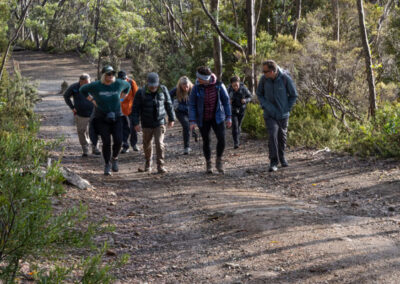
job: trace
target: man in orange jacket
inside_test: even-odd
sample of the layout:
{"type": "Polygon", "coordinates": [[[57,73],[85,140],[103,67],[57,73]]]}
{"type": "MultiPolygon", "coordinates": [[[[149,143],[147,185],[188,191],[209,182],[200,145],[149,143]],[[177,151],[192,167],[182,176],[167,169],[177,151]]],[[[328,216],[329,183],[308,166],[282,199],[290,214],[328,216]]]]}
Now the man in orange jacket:
{"type": "Polygon", "coordinates": [[[132,125],[130,115],[132,111],[132,107],[135,95],[138,89],[136,82],[132,79],[127,77],[127,75],[125,71],[122,70],[118,72],[118,78],[124,80],[125,80],[131,84],[131,89],[129,93],[124,100],[121,101],[121,110],[124,115],[123,124],[123,141],[121,153],[125,153],[129,152],[129,147],[128,138],[130,134],[130,143],[134,151],[139,151],[137,144],[137,140],[138,140],[136,131],[132,125]]]}

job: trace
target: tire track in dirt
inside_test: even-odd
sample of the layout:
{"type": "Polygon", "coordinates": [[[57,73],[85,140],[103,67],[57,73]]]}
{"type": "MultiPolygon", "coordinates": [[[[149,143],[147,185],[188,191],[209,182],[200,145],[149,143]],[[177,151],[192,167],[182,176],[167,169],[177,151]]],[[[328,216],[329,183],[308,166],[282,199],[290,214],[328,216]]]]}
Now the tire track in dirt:
{"type": "MultiPolygon", "coordinates": [[[[63,56],[32,52],[14,53],[24,75],[37,79],[43,100],[35,109],[42,117],[41,138],[52,139],[64,135],[67,139],[62,143],[65,148],[62,163],[89,180],[95,187],[95,191],[80,191],[70,186],[61,203],[64,207],[82,202],[88,206],[91,221],[97,221],[104,217],[117,228],[115,232],[98,236],[98,242],[107,240],[118,254],[129,253],[131,257],[129,264],[116,272],[120,283],[384,283],[397,283],[399,277],[400,253],[398,247],[400,219],[396,210],[391,214],[384,213],[381,207],[375,209],[366,199],[356,198],[361,195],[374,196],[376,188],[398,188],[399,163],[362,162],[354,158],[328,153],[313,156],[311,151],[299,149],[290,151],[288,155],[291,166],[274,174],[267,173],[267,153],[264,142],[245,139],[243,145],[238,151],[233,151],[229,135],[225,158],[227,171],[225,176],[203,174],[204,164],[199,145],[193,144],[193,153],[189,156],[181,156],[182,143],[180,125],[168,131],[165,139],[167,146],[166,160],[169,173],[162,175],[138,173],[137,168],[143,164],[142,153],[130,153],[120,156],[120,172],[110,177],[103,177],[101,158],[93,156],[82,160],[71,113],[58,93],[62,80],[72,83],[81,72],[94,73],[95,69],[78,57],[71,55],[63,56]]],[[[387,194],[393,199],[394,189],[387,194]]],[[[59,151],[52,154],[56,157],[62,155],[59,151]]]]}

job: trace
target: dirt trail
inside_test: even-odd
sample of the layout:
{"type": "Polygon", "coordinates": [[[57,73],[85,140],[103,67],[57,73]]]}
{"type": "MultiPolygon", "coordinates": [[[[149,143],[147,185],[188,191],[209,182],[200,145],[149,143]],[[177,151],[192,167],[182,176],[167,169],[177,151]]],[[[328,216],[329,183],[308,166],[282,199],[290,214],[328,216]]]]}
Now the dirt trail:
{"type": "Polygon", "coordinates": [[[82,71],[94,74],[95,69],[76,56],[64,56],[27,52],[14,53],[23,74],[38,80],[43,101],[37,105],[37,112],[42,115],[41,137],[51,139],[62,136],[66,137],[62,163],[89,180],[95,187],[95,191],[80,191],[69,186],[61,206],[68,206],[82,202],[88,206],[91,220],[95,221],[104,217],[117,228],[114,233],[100,236],[99,241],[107,240],[118,254],[128,253],[131,257],[130,262],[116,273],[120,283],[399,283],[400,275],[399,225],[400,199],[400,165],[398,161],[362,160],[344,155],[300,149],[291,149],[288,153],[289,167],[272,174],[267,172],[267,151],[265,141],[244,140],[241,149],[233,150],[229,130],[226,135],[228,143],[225,154],[227,174],[223,175],[204,175],[204,163],[198,143],[192,142],[193,153],[188,156],[181,155],[182,149],[181,129],[179,123],[166,134],[168,173],[164,175],[137,173],[137,168],[143,164],[143,152],[120,155],[120,173],[104,178],[101,158],[92,156],[86,159],[81,158],[72,114],[58,93],[62,80],[72,83],[82,71]]]}

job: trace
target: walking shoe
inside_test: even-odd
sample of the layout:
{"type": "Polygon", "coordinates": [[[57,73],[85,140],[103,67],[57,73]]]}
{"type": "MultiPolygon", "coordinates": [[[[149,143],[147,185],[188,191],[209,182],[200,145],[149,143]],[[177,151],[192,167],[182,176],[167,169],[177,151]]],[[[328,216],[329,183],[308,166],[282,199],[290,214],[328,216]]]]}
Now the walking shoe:
{"type": "Polygon", "coordinates": [[[281,166],[284,167],[288,167],[289,165],[286,159],[282,159],[281,162],[281,166]]]}
{"type": "Polygon", "coordinates": [[[225,174],[224,173],[224,165],[222,159],[222,157],[217,157],[216,160],[216,167],[219,173],[225,174]]]}
{"type": "Polygon", "coordinates": [[[207,160],[206,163],[206,173],[208,174],[212,174],[212,167],[211,160],[207,160]]]}
{"type": "Polygon", "coordinates": [[[119,170],[118,163],[118,159],[114,158],[112,158],[112,171],[114,172],[118,172],[119,170]]]}
{"type": "Polygon", "coordinates": [[[83,153],[82,156],[83,157],[88,157],[88,154],[87,153],[83,153]]]}
{"type": "Polygon", "coordinates": [[[276,165],[270,165],[269,170],[269,172],[276,172],[278,169],[276,165]]]}
{"type": "Polygon", "coordinates": [[[92,154],[96,155],[100,155],[101,153],[99,149],[95,146],[93,144],[92,149],[92,154]]]}
{"type": "Polygon", "coordinates": [[[238,143],[237,145],[236,143],[234,146],[234,149],[238,149],[239,147],[238,143]]]}
{"type": "Polygon", "coordinates": [[[121,151],[121,154],[128,153],[129,152],[129,148],[127,147],[123,147],[121,151]]]}
{"type": "Polygon", "coordinates": [[[185,147],[184,150],[183,154],[186,155],[187,155],[191,152],[191,148],[189,147],[185,147]]]}
{"type": "Polygon", "coordinates": [[[111,165],[112,164],[108,163],[106,165],[105,163],[104,171],[104,175],[111,176],[111,165]]]}
{"type": "Polygon", "coordinates": [[[132,147],[134,152],[135,150],[136,152],[140,150],[139,149],[137,145],[135,145],[132,147]]]}
{"type": "Polygon", "coordinates": [[[158,167],[158,173],[161,174],[167,173],[167,169],[166,171],[165,167],[158,167]]]}

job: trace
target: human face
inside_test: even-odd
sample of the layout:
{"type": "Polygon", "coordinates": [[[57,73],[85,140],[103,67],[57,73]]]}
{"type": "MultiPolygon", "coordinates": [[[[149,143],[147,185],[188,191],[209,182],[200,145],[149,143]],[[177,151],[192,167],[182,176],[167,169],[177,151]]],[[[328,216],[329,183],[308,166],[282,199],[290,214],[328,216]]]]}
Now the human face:
{"type": "Polygon", "coordinates": [[[189,91],[189,85],[187,84],[182,84],[181,87],[182,91],[186,93],[189,91]]]}
{"type": "Polygon", "coordinates": [[[106,73],[105,74],[105,82],[108,84],[112,83],[114,81],[115,77],[115,73],[113,72],[108,72],[106,73]]]}
{"type": "Polygon", "coordinates": [[[209,81],[203,80],[199,78],[198,79],[199,84],[204,85],[208,85],[209,83],[209,81]]]}
{"type": "Polygon", "coordinates": [[[274,70],[269,70],[268,66],[264,65],[266,66],[263,66],[263,71],[261,72],[263,72],[265,77],[270,79],[274,79],[276,76],[276,72],[272,71],[274,70]]]}
{"type": "Polygon", "coordinates": [[[240,84],[240,82],[233,82],[231,85],[233,89],[235,92],[239,90],[240,84]]]}
{"type": "Polygon", "coordinates": [[[150,92],[154,93],[158,90],[158,86],[152,87],[149,86],[148,89],[149,87],[150,92]]]}

